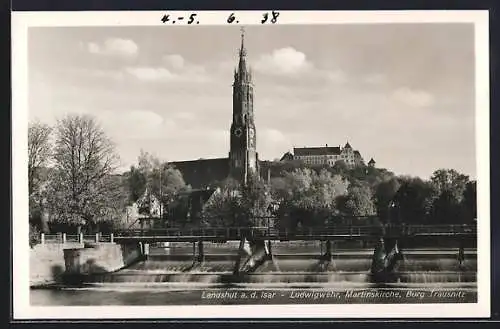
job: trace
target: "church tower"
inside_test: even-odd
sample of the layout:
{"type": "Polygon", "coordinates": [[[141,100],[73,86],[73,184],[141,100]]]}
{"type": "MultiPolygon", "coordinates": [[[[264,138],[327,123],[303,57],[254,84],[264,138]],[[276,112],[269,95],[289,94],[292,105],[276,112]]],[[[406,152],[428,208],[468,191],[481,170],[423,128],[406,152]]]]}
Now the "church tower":
{"type": "Polygon", "coordinates": [[[256,151],[256,135],[254,119],[253,102],[253,85],[251,72],[247,66],[246,59],[246,50],[244,44],[244,32],[242,29],[241,40],[241,46],[239,52],[239,61],[238,66],[234,71],[233,94],[233,113],[232,122],[230,130],[230,150],[229,154],[230,172],[231,177],[240,182],[247,183],[249,175],[254,174],[258,176],[258,155],[256,151]]]}

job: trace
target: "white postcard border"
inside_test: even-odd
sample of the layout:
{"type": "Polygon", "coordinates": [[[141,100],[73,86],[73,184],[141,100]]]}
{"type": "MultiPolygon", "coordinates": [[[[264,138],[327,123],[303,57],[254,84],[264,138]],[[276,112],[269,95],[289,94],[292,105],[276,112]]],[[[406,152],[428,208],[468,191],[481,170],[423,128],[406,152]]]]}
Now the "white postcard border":
{"type": "MultiPolygon", "coordinates": [[[[343,304],[327,305],[323,304],[295,305],[166,306],[137,306],[39,307],[29,305],[29,270],[27,174],[28,87],[27,34],[29,27],[54,26],[162,26],[160,19],[165,11],[112,12],[12,12],[12,161],[13,239],[13,305],[14,319],[85,319],[190,318],[359,318],[407,318],[490,317],[490,255],[489,116],[489,30],[488,11],[444,11],[281,11],[277,24],[341,24],[384,23],[471,23],[475,24],[476,86],[476,137],[478,216],[478,304],[367,304],[347,305],[343,304]]],[[[231,11],[193,11],[174,12],[188,17],[192,13],[197,13],[200,23],[191,27],[198,28],[207,25],[229,25],[226,20],[231,11]]],[[[241,25],[259,25],[263,11],[235,11],[241,25]]],[[[165,29],[176,26],[164,25],[165,29]]]]}

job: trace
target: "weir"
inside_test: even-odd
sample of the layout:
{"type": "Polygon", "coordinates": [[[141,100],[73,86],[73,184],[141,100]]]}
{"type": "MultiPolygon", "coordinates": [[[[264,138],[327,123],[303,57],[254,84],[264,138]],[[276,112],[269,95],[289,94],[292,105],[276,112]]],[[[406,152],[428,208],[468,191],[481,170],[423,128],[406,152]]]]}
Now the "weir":
{"type": "MultiPolygon", "coordinates": [[[[201,234],[195,240],[190,236],[184,236],[186,242],[170,242],[168,248],[155,246],[158,235],[131,236],[132,239],[122,239],[123,234],[115,233],[114,245],[137,246],[141,257],[123,263],[123,267],[114,264],[112,274],[105,271],[80,272],[83,267],[73,267],[72,274],[84,274],[78,279],[88,283],[97,282],[143,282],[170,282],[241,283],[326,283],[346,283],[435,282],[476,282],[476,273],[475,236],[463,226],[461,230],[454,228],[451,233],[440,230],[438,235],[432,234],[394,234],[395,230],[383,236],[358,234],[363,230],[351,228],[349,236],[330,231],[322,234],[319,239],[312,239],[317,234],[310,229],[307,237],[304,232],[288,234],[286,241],[279,241],[270,234],[265,235],[251,234],[238,240],[213,239],[201,234]],[[227,242],[223,243],[213,243],[214,240],[227,242]],[[432,249],[433,244],[441,247],[432,249]]],[[[106,252],[107,248],[97,248],[92,255],[99,259],[109,259],[98,252],[106,252]]],[[[74,257],[83,257],[79,253],[73,252],[74,257]]],[[[91,262],[89,255],[86,262],[91,262]]],[[[75,264],[81,262],[73,260],[75,264]]],[[[406,228],[405,232],[412,231],[406,228]]]]}
{"type": "Polygon", "coordinates": [[[456,256],[457,249],[448,250],[410,249],[406,251],[404,260],[398,266],[393,268],[392,276],[381,277],[372,272],[373,260],[373,249],[351,250],[343,248],[332,250],[332,256],[335,260],[335,269],[320,265],[324,262],[323,255],[313,251],[319,249],[319,245],[311,242],[297,245],[296,249],[302,249],[303,253],[287,252],[287,244],[276,243],[272,246],[274,251],[272,259],[255,256],[253,266],[238,254],[237,247],[242,241],[235,241],[226,246],[219,244],[217,246],[205,243],[206,258],[204,263],[194,267],[189,252],[190,247],[173,249],[169,255],[152,253],[147,260],[141,261],[114,273],[94,273],[84,278],[86,284],[99,283],[119,284],[124,282],[140,284],[151,283],[160,284],[178,283],[212,285],[229,284],[264,284],[273,286],[288,285],[292,287],[297,285],[304,286],[322,284],[341,286],[368,286],[375,283],[442,285],[451,284],[472,284],[476,282],[477,263],[475,249],[464,248],[464,259],[461,267],[456,256]],[[241,266],[237,268],[238,261],[241,266]]]}

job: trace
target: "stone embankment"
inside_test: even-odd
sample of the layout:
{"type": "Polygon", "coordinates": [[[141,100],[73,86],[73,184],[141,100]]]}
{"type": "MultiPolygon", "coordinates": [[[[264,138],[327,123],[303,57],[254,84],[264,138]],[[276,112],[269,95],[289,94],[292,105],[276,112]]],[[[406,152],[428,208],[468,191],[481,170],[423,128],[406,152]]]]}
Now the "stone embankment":
{"type": "Polygon", "coordinates": [[[72,274],[87,274],[113,272],[128,266],[141,258],[142,253],[139,245],[124,245],[113,243],[49,243],[45,244],[39,244],[33,247],[30,252],[30,287],[37,287],[60,283],[62,283],[65,275],[72,274]]]}

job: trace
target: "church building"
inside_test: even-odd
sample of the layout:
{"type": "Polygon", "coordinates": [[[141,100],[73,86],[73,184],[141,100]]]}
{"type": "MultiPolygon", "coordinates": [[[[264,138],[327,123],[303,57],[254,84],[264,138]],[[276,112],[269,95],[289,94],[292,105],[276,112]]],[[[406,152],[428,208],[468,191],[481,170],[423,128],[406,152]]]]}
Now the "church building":
{"type": "Polygon", "coordinates": [[[204,159],[188,161],[171,162],[170,164],[176,168],[181,172],[186,183],[196,189],[213,187],[216,183],[224,180],[229,177],[243,183],[247,181],[250,175],[259,175],[259,163],[258,154],[256,148],[256,129],[254,119],[254,110],[253,106],[254,102],[254,87],[251,71],[247,62],[247,55],[244,42],[244,34],[242,32],[238,66],[234,71],[233,92],[233,101],[232,122],[230,128],[230,146],[229,153],[227,158],[204,159]]]}

